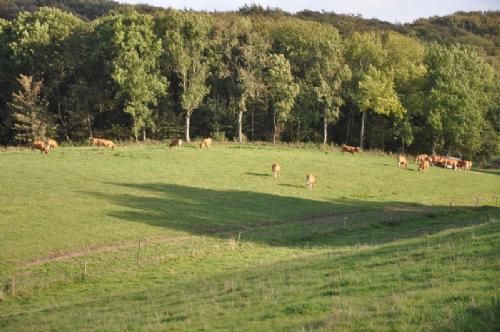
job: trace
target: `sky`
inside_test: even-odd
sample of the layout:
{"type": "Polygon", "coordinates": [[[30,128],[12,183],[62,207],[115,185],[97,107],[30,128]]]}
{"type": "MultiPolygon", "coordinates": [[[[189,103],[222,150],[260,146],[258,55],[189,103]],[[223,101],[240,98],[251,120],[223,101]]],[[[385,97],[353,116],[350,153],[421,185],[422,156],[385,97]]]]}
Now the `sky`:
{"type": "Polygon", "coordinates": [[[365,18],[376,18],[393,23],[410,23],[419,18],[425,18],[437,15],[442,16],[451,14],[457,11],[477,11],[500,10],[500,0],[322,0],[245,0],[148,0],[119,0],[117,2],[135,4],[142,3],[166,8],[187,9],[211,11],[227,11],[237,10],[247,4],[258,4],[265,8],[269,6],[273,8],[277,7],[292,13],[306,9],[317,11],[332,11],[339,14],[360,14],[365,18]]]}

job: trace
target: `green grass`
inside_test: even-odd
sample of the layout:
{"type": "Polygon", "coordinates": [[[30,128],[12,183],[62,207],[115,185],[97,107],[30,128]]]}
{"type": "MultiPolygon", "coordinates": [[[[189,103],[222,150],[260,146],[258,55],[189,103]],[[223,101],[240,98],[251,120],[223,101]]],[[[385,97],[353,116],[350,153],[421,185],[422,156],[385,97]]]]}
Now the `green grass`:
{"type": "Polygon", "coordinates": [[[394,158],[376,154],[342,155],[338,151],[232,144],[201,150],[189,145],[179,151],[158,146],[126,146],[113,151],[84,147],[64,147],[44,156],[28,150],[0,151],[0,282],[0,330],[97,330],[373,330],[380,331],[449,330],[499,330],[500,232],[498,202],[500,183],[499,175],[479,172],[458,172],[432,167],[428,173],[418,173],[413,163],[408,170],[397,168],[394,158]],[[312,172],[317,178],[317,190],[306,190],[305,174],[312,172]],[[272,178],[271,163],[280,162],[283,171],[279,179],[272,178]]]}

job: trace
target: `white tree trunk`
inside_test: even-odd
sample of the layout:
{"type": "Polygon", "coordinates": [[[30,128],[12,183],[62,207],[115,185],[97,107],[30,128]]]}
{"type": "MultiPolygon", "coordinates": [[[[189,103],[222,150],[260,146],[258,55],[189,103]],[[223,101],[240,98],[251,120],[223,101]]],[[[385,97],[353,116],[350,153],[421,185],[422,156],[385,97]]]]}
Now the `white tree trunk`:
{"type": "Polygon", "coordinates": [[[189,112],[186,113],[185,122],[185,140],[188,144],[190,141],[190,119],[191,113],[189,112]]]}
{"type": "Polygon", "coordinates": [[[368,111],[364,111],[362,115],[361,129],[360,138],[360,149],[363,149],[364,145],[363,143],[364,139],[365,124],[366,118],[366,112],[368,111]]]}
{"type": "Polygon", "coordinates": [[[243,119],[243,112],[241,109],[238,114],[238,141],[240,144],[243,143],[242,123],[243,119]]]}

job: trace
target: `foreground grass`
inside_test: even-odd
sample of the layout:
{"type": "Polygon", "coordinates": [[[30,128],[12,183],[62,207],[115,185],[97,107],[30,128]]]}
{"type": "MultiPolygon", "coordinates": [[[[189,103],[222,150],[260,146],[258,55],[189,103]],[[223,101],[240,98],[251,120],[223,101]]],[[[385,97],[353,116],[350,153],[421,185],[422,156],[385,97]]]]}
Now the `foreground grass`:
{"type": "Polygon", "coordinates": [[[455,172],[434,168],[427,174],[416,173],[414,164],[407,170],[398,170],[391,158],[375,155],[342,155],[337,152],[229,145],[201,151],[197,149],[169,150],[158,147],[124,147],[115,152],[84,148],[63,148],[45,157],[26,151],[0,153],[0,184],[5,195],[0,198],[0,276],[3,281],[3,300],[0,304],[0,330],[6,330],[162,330],[166,329],[293,330],[494,330],[498,328],[499,232],[497,201],[499,178],[493,174],[455,172]],[[309,171],[318,176],[318,190],[306,191],[303,181],[309,171]],[[281,179],[271,178],[270,165],[279,160],[283,170],[281,179]]]}

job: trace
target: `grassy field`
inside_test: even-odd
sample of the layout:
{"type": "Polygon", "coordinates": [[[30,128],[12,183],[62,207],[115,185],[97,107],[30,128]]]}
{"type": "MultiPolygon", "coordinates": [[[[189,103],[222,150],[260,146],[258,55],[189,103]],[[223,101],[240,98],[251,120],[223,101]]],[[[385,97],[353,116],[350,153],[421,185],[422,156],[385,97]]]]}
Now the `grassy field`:
{"type": "Polygon", "coordinates": [[[228,144],[202,150],[192,145],[179,150],[159,145],[118,147],[116,151],[85,147],[63,147],[46,156],[29,150],[11,149],[0,153],[0,331],[89,330],[118,331],[129,330],[224,330],[247,331],[287,330],[452,331],[500,331],[500,228],[499,219],[500,173],[459,172],[433,167],[426,174],[418,172],[412,162],[408,169],[397,169],[395,158],[376,154],[343,155],[336,150],[228,144]],[[316,190],[305,188],[305,174],[312,173],[318,178],[316,190]],[[272,178],[271,163],[281,163],[281,178],[272,178]]]}

